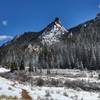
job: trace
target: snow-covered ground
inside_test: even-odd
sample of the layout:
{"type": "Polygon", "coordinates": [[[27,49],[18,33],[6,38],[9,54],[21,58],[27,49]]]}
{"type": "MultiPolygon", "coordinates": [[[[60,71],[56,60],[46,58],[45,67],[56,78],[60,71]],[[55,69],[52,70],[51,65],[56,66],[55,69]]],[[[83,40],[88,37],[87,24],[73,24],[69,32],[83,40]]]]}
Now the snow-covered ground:
{"type": "Polygon", "coordinates": [[[0,69],[0,73],[9,72],[10,70],[9,69],[1,68],[0,69]]]}
{"type": "MultiPolygon", "coordinates": [[[[76,89],[76,90],[66,87],[51,87],[41,86],[43,87],[34,86],[34,85],[32,86],[28,84],[24,85],[26,84],[22,84],[17,81],[13,81],[6,79],[2,77],[0,77],[0,100],[15,100],[14,98],[12,99],[7,99],[9,97],[16,97],[16,100],[21,100],[21,98],[25,98],[23,100],[100,100],[100,94],[99,92],[85,91],[80,89],[76,89]],[[27,94],[26,92],[24,96],[23,93],[23,89],[25,93],[26,90],[27,92],[27,94]],[[6,99],[4,99],[5,97],[6,99]],[[28,99],[27,98],[28,96],[28,99]]],[[[0,68],[0,72],[4,72],[8,71],[5,69],[4,71],[4,68],[0,68]]],[[[76,75],[78,71],[75,71],[75,70],[71,72],[71,70],[67,71],[73,73],[74,71],[74,75],[76,75]]],[[[88,72],[85,74],[88,74],[86,79],[87,81],[88,77],[90,77],[88,72]]],[[[74,80],[76,78],[71,78],[73,77],[69,78],[74,80]]],[[[95,77],[94,76],[93,81],[95,81],[95,77]]],[[[96,74],[92,74],[95,76],[96,76],[96,74]]],[[[56,78],[58,78],[57,76],[56,78]]]]}
{"type": "Polygon", "coordinates": [[[20,100],[22,96],[21,94],[23,89],[27,91],[32,98],[32,100],[47,100],[48,97],[48,100],[100,100],[99,95],[99,93],[88,92],[80,90],[80,91],[75,90],[62,87],[34,87],[36,86],[31,87],[27,85],[26,86],[18,83],[19,82],[13,82],[8,80],[1,77],[0,78],[0,96],[2,96],[2,95],[15,97],[15,95],[18,99],[19,100],[20,100]]]}

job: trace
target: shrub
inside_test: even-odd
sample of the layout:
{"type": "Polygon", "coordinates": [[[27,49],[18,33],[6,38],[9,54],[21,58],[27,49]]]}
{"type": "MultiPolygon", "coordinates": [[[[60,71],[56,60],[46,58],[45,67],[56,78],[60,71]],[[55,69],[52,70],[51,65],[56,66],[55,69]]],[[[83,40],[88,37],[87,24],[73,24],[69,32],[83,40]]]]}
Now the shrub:
{"type": "Polygon", "coordinates": [[[51,96],[49,91],[46,91],[46,95],[44,96],[49,97],[51,96]]]}
{"type": "Polygon", "coordinates": [[[98,79],[100,79],[100,72],[98,75],[98,79]]]}
{"type": "Polygon", "coordinates": [[[59,83],[59,81],[55,79],[52,79],[51,81],[51,85],[56,86],[57,87],[59,83]]]}
{"type": "Polygon", "coordinates": [[[35,85],[42,86],[44,85],[44,80],[42,78],[38,78],[37,80],[37,84],[35,85]]]}
{"type": "Polygon", "coordinates": [[[68,94],[65,92],[62,94],[67,97],[68,97],[68,94]]]}
{"type": "Polygon", "coordinates": [[[82,89],[86,91],[100,91],[100,87],[95,83],[91,83],[81,80],[76,80],[72,81],[70,80],[66,80],[64,84],[66,87],[77,89],[80,88],[78,89],[82,89]]]}

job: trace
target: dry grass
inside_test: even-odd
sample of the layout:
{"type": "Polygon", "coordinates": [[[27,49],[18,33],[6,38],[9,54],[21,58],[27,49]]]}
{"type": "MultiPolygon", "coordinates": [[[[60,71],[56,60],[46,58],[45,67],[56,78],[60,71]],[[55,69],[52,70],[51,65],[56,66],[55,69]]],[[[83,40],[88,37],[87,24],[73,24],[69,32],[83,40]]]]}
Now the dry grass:
{"type": "Polygon", "coordinates": [[[44,100],[44,98],[39,96],[38,95],[37,100],[44,100]]]}
{"type": "Polygon", "coordinates": [[[64,86],[70,88],[75,89],[79,89],[77,90],[81,89],[87,91],[100,91],[100,88],[98,84],[94,82],[87,82],[84,80],[69,80],[69,79],[65,81],[64,86]]]}
{"type": "Polygon", "coordinates": [[[25,89],[22,89],[22,94],[21,92],[22,100],[32,100],[32,98],[25,89]]]}
{"type": "Polygon", "coordinates": [[[2,95],[0,96],[0,100],[18,100],[18,99],[15,95],[15,97],[2,95]]]}

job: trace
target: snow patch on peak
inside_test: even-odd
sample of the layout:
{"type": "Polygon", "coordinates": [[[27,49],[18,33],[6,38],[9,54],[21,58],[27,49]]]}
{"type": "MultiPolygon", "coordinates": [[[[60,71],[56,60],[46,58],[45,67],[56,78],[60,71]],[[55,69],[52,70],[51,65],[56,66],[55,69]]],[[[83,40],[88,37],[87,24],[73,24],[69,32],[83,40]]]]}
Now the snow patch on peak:
{"type": "Polygon", "coordinates": [[[42,34],[42,43],[45,44],[51,45],[57,43],[55,42],[59,42],[62,35],[68,32],[62,25],[56,22],[55,23],[51,30],[45,32],[45,30],[42,34]]]}
{"type": "Polygon", "coordinates": [[[0,73],[10,72],[10,69],[8,69],[1,67],[1,64],[0,67],[0,73]]]}
{"type": "Polygon", "coordinates": [[[42,35],[38,38],[41,38],[42,42],[42,44],[44,44],[51,45],[56,43],[60,41],[62,36],[66,33],[68,33],[68,32],[62,25],[58,17],[56,18],[54,18],[56,19],[45,28],[41,31],[42,33],[42,35]]]}
{"type": "Polygon", "coordinates": [[[61,28],[61,25],[59,23],[55,22],[56,27],[61,28]]]}

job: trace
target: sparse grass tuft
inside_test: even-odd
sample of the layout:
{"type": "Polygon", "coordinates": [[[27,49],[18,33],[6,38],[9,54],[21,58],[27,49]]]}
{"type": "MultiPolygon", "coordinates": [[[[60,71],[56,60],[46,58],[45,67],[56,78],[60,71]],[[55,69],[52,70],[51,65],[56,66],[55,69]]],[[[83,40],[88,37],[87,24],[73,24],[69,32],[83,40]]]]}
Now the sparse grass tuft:
{"type": "Polygon", "coordinates": [[[68,97],[68,94],[65,92],[62,94],[67,97],[68,97]]]}
{"type": "Polygon", "coordinates": [[[59,94],[60,94],[60,90],[57,90],[56,93],[59,94]]]}
{"type": "Polygon", "coordinates": [[[51,96],[49,91],[48,90],[44,91],[46,92],[46,95],[44,96],[49,97],[51,96]]]}
{"type": "Polygon", "coordinates": [[[1,95],[0,98],[0,100],[17,100],[19,99],[15,96],[16,97],[10,96],[1,95]]]}
{"type": "Polygon", "coordinates": [[[39,96],[38,95],[37,100],[44,100],[44,98],[39,96]]]}

